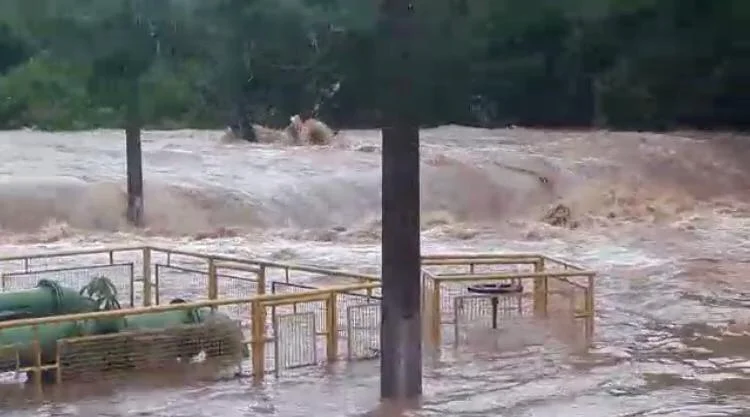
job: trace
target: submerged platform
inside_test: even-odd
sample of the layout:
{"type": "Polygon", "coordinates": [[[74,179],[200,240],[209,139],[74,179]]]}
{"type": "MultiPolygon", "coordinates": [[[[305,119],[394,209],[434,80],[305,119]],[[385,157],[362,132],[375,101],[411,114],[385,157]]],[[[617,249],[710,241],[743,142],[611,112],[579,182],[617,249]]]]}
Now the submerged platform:
{"type": "MultiPolygon", "coordinates": [[[[371,274],[148,246],[107,248],[70,252],[44,253],[0,258],[0,292],[34,289],[41,280],[55,281],[63,286],[80,289],[96,277],[105,277],[114,284],[121,309],[0,321],[0,374],[5,373],[7,383],[29,380],[41,389],[45,382],[60,384],[128,378],[173,372],[196,378],[247,376],[260,380],[271,374],[282,375],[288,369],[378,358],[380,350],[380,277],[371,274]],[[112,334],[94,334],[84,331],[93,323],[112,322],[125,323],[112,334]],[[173,314],[179,317],[160,325],[131,325],[127,323],[145,323],[156,314],[173,314]],[[232,321],[181,319],[208,312],[222,313],[232,321]]],[[[422,261],[422,304],[425,348],[437,349],[471,343],[476,336],[520,326],[533,329],[576,348],[588,348],[594,332],[594,272],[568,262],[537,254],[486,253],[425,255],[422,261]]]]}

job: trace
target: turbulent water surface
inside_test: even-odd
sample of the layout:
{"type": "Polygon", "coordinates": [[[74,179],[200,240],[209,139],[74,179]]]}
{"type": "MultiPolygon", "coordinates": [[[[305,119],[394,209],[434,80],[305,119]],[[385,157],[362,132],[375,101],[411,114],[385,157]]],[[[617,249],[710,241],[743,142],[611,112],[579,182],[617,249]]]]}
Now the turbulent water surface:
{"type": "MultiPolygon", "coordinates": [[[[596,348],[586,358],[521,346],[515,349],[454,352],[426,361],[424,402],[410,414],[428,416],[742,416],[750,406],[750,332],[750,284],[746,276],[750,263],[748,187],[750,154],[738,138],[594,132],[547,132],[518,129],[492,130],[444,127],[423,132],[423,239],[425,252],[468,251],[537,251],[565,258],[599,271],[596,348]],[[550,209],[562,203],[571,215],[551,219],[550,209]]],[[[142,242],[175,245],[199,250],[371,270],[379,265],[379,132],[347,130],[334,146],[317,148],[221,142],[221,132],[193,131],[147,132],[144,139],[147,231],[134,232],[124,225],[124,141],[121,132],[47,133],[17,131],[0,133],[0,223],[3,253],[142,242]]],[[[54,402],[30,409],[3,411],[4,416],[300,416],[396,415],[397,411],[378,408],[378,362],[364,362],[329,373],[313,369],[257,387],[242,379],[203,385],[120,391],[107,396],[54,402]]]]}

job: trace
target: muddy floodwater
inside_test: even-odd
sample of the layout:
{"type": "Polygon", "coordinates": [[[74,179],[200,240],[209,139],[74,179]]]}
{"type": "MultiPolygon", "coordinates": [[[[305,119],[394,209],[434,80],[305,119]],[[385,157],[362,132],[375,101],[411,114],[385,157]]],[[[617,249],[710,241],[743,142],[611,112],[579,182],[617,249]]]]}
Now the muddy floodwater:
{"type": "MultiPolygon", "coordinates": [[[[419,416],[593,416],[750,416],[750,256],[750,141],[725,135],[673,135],[595,132],[548,132],[522,129],[484,130],[449,126],[422,131],[423,252],[496,251],[542,252],[598,270],[596,339],[588,356],[525,341],[523,331],[497,332],[499,343],[462,346],[425,359],[425,396],[420,408],[407,414],[419,416]]],[[[147,132],[143,141],[147,230],[136,232],[124,225],[124,140],[122,132],[102,131],[72,133],[0,132],[0,254],[142,243],[375,272],[379,267],[380,140],[378,131],[345,131],[333,146],[314,148],[221,142],[219,131],[147,132]]],[[[180,385],[155,383],[106,390],[98,395],[68,396],[32,406],[2,410],[2,417],[38,416],[183,417],[212,416],[363,416],[378,412],[378,361],[350,364],[328,371],[312,368],[298,370],[255,387],[246,378],[180,385]]]]}

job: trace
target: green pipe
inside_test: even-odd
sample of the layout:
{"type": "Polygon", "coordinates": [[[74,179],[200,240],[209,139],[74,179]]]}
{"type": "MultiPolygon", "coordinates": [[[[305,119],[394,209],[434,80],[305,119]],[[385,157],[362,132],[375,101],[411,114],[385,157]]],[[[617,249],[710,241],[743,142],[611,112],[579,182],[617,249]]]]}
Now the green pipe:
{"type": "MultiPolygon", "coordinates": [[[[83,330],[83,334],[104,334],[122,332],[132,332],[173,328],[194,324],[206,324],[209,332],[203,336],[205,337],[212,331],[217,341],[223,341],[228,344],[227,349],[241,348],[240,353],[246,358],[250,356],[248,345],[242,344],[243,336],[242,331],[235,321],[224,313],[215,311],[210,308],[191,308],[184,310],[177,310],[164,312],[128,315],[120,319],[91,321],[86,325],[87,329],[83,330]]],[[[181,353],[189,357],[201,352],[191,350],[190,343],[184,347],[189,350],[181,353]]]]}
{"type": "MultiPolygon", "coordinates": [[[[0,330],[0,372],[15,370],[15,350],[19,352],[22,366],[30,366],[35,363],[33,341],[39,340],[43,363],[51,363],[55,361],[57,341],[66,338],[107,334],[144,330],[150,330],[163,329],[217,320],[219,322],[234,323],[229,317],[222,313],[212,311],[208,308],[202,308],[151,313],[145,313],[128,315],[121,318],[111,319],[86,320],[74,322],[67,322],[10,328],[0,330]],[[14,347],[3,352],[1,347],[10,347],[14,347]]],[[[241,331],[237,328],[237,343],[242,339],[241,331]]]]}
{"type": "MultiPolygon", "coordinates": [[[[194,324],[202,322],[204,316],[196,309],[188,309],[186,310],[179,310],[155,313],[125,316],[124,330],[130,331],[137,330],[160,329],[176,326],[194,324]]],[[[209,309],[200,309],[203,310],[211,310],[209,309]]]]}
{"type": "Polygon", "coordinates": [[[92,320],[85,322],[86,329],[83,333],[90,334],[106,334],[124,331],[131,331],[161,329],[183,325],[195,324],[202,322],[206,314],[205,310],[210,314],[210,309],[191,309],[151,313],[144,313],[128,315],[121,318],[92,320]]]}
{"type": "Polygon", "coordinates": [[[18,351],[22,367],[30,366],[35,363],[33,341],[38,339],[42,355],[42,363],[49,363],[55,361],[57,341],[61,339],[75,337],[83,335],[81,328],[76,321],[33,326],[24,326],[4,329],[0,330],[0,371],[11,371],[16,369],[15,355],[18,351]]]}
{"type": "Polygon", "coordinates": [[[53,315],[70,314],[89,312],[97,309],[96,303],[91,299],[80,294],[75,290],[60,286],[57,282],[49,280],[40,280],[34,289],[0,293],[0,321],[15,320],[15,319],[45,317],[53,315]]]}

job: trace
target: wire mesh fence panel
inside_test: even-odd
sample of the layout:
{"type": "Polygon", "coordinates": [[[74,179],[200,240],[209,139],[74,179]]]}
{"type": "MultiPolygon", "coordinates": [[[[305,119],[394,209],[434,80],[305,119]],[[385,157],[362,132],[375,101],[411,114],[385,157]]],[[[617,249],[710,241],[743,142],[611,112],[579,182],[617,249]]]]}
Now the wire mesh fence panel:
{"type": "MultiPolygon", "coordinates": [[[[293,294],[307,291],[318,288],[307,285],[295,284],[278,281],[273,281],[270,283],[271,293],[274,294],[293,294]]],[[[274,308],[275,314],[295,314],[306,310],[299,310],[299,306],[296,304],[292,304],[288,305],[281,305],[274,308]]]]}
{"type": "MultiPolygon", "coordinates": [[[[362,291],[342,292],[336,293],[336,300],[337,322],[338,332],[340,336],[345,336],[347,323],[347,311],[349,307],[364,304],[379,303],[380,297],[373,294],[368,295],[366,291],[362,291]]],[[[316,303],[301,303],[277,307],[277,314],[288,313],[314,312],[316,315],[316,324],[318,333],[323,333],[327,331],[326,312],[324,302],[318,302],[316,303]]],[[[272,293],[299,293],[307,291],[320,289],[311,285],[286,283],[287,282],[271,282],[272,293]]]]}
{"type": "Polygon", "coordinates": [[[492,295],[478,294],[455,297],[453,312],[453,330],[454,343],[459,343],[466,338],[466,333],[472,330],[481,329],[501,329],[508,321],[517,321],[524,315],[523,306],[523,295],[519,294],[492,295]]]}
{"type": "Polygon", "coordinates": [[[455,316],[454,308],[455,306],[455,299],[464,296],[469,295],[468,289],[469,283],[459,282],[446,282],[442,281],[439,283],[440,303],[441,323],[448,324],[452,322],[455,316]]]}
{"type": "MultiPolygon", "coordinates": [[[[238,370],[244,354],[241,332],[236,322],[229,320],[210,320],[200,324],[171,326],[158,329],[147,329],[92,336],[86,336],[59,340],[56,347],[59,358],[59,376],[62,381],[93,381],[105,379],[159,375],[163,376],[167,374],[177,377],[189,375],[192,380],[197,376],[222,376],[238,370]]],[[[45,356],[45,364],[54,362],[45,356]]]]}
{"type": "Polygon", "coordinates": [[[454,316],[453,323],[453,343],[459,343],[465,336],[465,332],[471,327],[480,326],[483,328],[490,328],[492,321],[492,303],[490,298],[483,296],[467,295],[465,296],[458,296],[454,298],[454,305],[453,312],[454,316]]]}
{"type": "MultiPolygon", "coordinates": [[[[31,270],[28,260],[20,259],[14,259],[10,260],[0,260],[0,273],[9,273],[30,272],[31,270]]],[[[38,267],[39,270],[49,269],[51,268],[45,267],[38,267]]]]}
{"type": "Polygon", "coordinates": [[[313,365],[317,364],[316,318],[313,313],[280,314],[274,317],[274,351],[275,370],[278,374],[281,370],[313,365]]]}
{"type": "Polygon", "coordinates": [[[258,279],[243,277],[222,273],[217,273],[218,289],[218,296],[221,298],[245,298],[257,295],[258,293],[258,279]]]}
{"type": "Polygon", "coordinates": [[[478,284],[486,284],[490,283],[497,284],[505,284],[518,285],[522,292],[528,293],[532,289],[523,287],[519,278],[515,280],[501,280],[491,281],[485,280],[452,282],[448,280],[441,280],[439,284],[441,321],[444,324],[450,324],[454,322],[455,313],[454,309],[456,305],[455,299],[460,297],[477,294],[475,292],[471,292],[470,288],[478,284]]]}
{"type": "Polygon", "coordinates": [[[90,265],[28,272],[7,273],[2,275],[0,279],[2,291],[14,291],[35,288],[40,280],[56,281],[61,285],[78,291],[91,282],[94,278],[106,277],[111,281],[117,292],[117,299],[122,306],[134,306],[136,302],[142,298],[141,294],[135,294],[134,287],[134,268],[132,263],[124,263],[120,264],[90,265]]]}
{"type": "Polygon", "coordinates": [[[155,302],[158,304],[168,304],[172,299],[179,298],[187,300],[203,300],[208,299],[209,275],[207,271],[163,264],[154,264],[154,278],[156,289],[154,292],[155,296],[155,302]]]}
{"type": "MultiPolygon", "coordinates": [[[[103,250],[92,253],[50,253],[46,255],[31,255],[18,259],[0,259],[0,274],[21,274],[51,270],[75,268],[92,265],[116,265],[129,264],[133,265],[135,286],[134,292],[136,301],[140,299],[143,292],[142,279],[142,249],[116,251],[103,250]]],[[[136,303],[136,305],[142,305],[142,301],[136,303]]]]}
{"type": "Polygon", "coordinates": [[[153,263],[159,263],[171,266],[183,267],[184,268],[204,271],[208,272],[209,266],[209,261],[212,257],[211,254],[189,251],[176,251],[166,248],[151,248],[151,259],[153,263]]]}
{"type": "Polygon", "coordinates": [[[348,329],[348,312],[350,307],[354,307],[362,305],[380,305],[380,298],[373,295],[369,296],[361,293],[347,293],[336,293],[336,300],[337,322],[338,332],[340,337],[346,337],[348,329]]]}
{"type": "Polygon", "coordinates": [[[585,308],[586,288],[579,284],[564,279],[551,277],[548,281],[547,315],[551,332],[558,338],[573,343],[578,343],[581,339],[586,337],[585,327],[580,324],[585,323],[585,319],[581,320],[577,318],[581,314],[586,313],[585,308]]]}
{"type": "MultiPolygon", "coordinates": [[[[258,285],[258,281],[248,278],[225,274],[217,274],[218,288],[218,298],[248,298],[257,295],[258,285]]],[[[220,307],[219,310],[233,318],[241,322],[243,327],[249,327],[251,318],[251,305],[248,303],[232,304],[220,307]]]]}
{"type": "Polygon", "coordinates": [[[561,323],[572,323],[578,314],[585,312],[585,308],[586,288],[577,284],[564,279],[554,278],[548,279],[548,289],[547,312],[550,319],[561,323]]]}
{"type": "MultiPolygon", "coordinates": [[[[110,259],[110,263],[128,263],[133,265],[134,283],[133,290],[135,295],[134,298],[134,306],[145,306],[144,297],[144,271],[144,265],[143,250],[136,250],[134,251],[114,252],[111,257],[107,254],[110,259]]],[[[154,296],[152,292],[150,303],[153,303],[154,296]]]]}
{"type": "Polygon", "coordinates": [[[498,259],[494,260],[488,259],[472,262],[465,260],[460,263],[455,264],[437,265],[426,265],[422,270],[436,277],[448,275],[458,276],[463,275],[486,274],[520,274],[534,272],[534,259],[520,259],[516,261],[510,262],[506,260],[498,259]]]}
{"type": "Polygon", "coordinates": [[[101,251],[103,252],[78,254],[51,254],[47,256],[36,257],[32,256],[21,261],[22,267],[11,272],[26,272],[41,271],[51,269],[69,268],[81,265],[113,264],[114,263],[133,262],[133,260],[125,260],[121,259],[117,262],[115,262],[108,251],[101,251]]]}
{"type": "Polygon", "coordinates": [[[312,313],[315,317],[315,330],[319,335],[327,331],[326,308],[326,301],[313,301],[294,304],[295,314],[304,313],[312,313]]]}
{"type": "Polygon", "coordinates": [[[356,360],[376,358],[380,355],[381,304],[377,303],[352,306],[347,308],[347,356],[348,360],[356,360]]]}
{"type": "MultiPolygon", "coordinates": [[[[192,300],[201,300],[209,298],[209,271],[179,266],[160,264],[154,265],[156,288],[154,301],[158,304],[166,303],[168,299],[182,298],[192,300]]],[[[218,292],[217,297],[222,298],[245,298],[257,295],[258,287],[258,279],[223,273],[216,274],[218,292]]],[[[237,320],[242,320],[245,325],[249,324],[250,309],[248,304],[230,304],[219,309],[237,320]]]]}
{"type": "Polygon", "coordinates": [[[584,350],[590,347],[592,342],[592,334],[589,333],[589,327],[594,319],[593,317],[579,317],[574,320],[569,332],[565,332],[564,329],[558,329],[557,338],[565,342],[576,349],[584,350]]]}
{"type": "Polygon", "coordinates": [[[319,287],[309,285],[290,283],[279,281],[271,281],[271,292],[275,294],[290,293],[297,293],[304,292],[312,290],[319,289],[319,287]]]}
{"type": "Polygon", "coordinates": [[[466,282],[462,282],[440,281],[439,285],[441,317],[440,319],[442,324],[454,324],[457,316],[456,307],[460,307],[462,302],[457,302],[456,300],[470,299],[478,295],[482,296],[485,295],[469,290],[474,286],[486,284],[490,283],[495,284],[506,284],[517,285],[521,292],[517,292],[496,295],[500,301],[501,310],[507,312],[506,317],[509,317],[511,310],[516,310],[515,316],[527,314],[526,310],[532,306],[523,301],[531,295],[531,289],[521,285],[520,280],[508,281],[510,280],[500,280],[494,281],[482,280],[484,281],[466,282]]]}
{"type": "MultiPolygon", "coordinates": [[[[326,308],[324,300],[312,302],[293,303],[286,305],[282,305],[274,307],[274,311],[276,315],[306,313],[314,313],[316,318],[315,324],[317,333],[321,333],[326,331],[326,308]]],[[[295,284],[277,281],[271,282],[271,292],[274,294],[289,294],[300,293],[312,290],[319,289],[309,285],[295,284]]]]}

